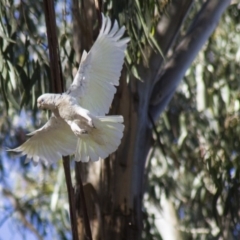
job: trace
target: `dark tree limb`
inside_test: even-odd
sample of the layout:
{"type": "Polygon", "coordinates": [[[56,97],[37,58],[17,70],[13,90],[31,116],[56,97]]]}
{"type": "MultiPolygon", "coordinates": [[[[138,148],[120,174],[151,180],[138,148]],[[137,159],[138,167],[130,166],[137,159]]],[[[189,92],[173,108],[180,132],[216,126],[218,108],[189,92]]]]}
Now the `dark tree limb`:
{"type": "Polygon", "coordinates": [[[207,40],[210,36],[216,27],[218,23],[221,16],[229,4],[230,4],[231,0],[208,0],[203,6],[196,17],[192,25],[189,29],[186,35],[179,44],[174,52],[173,56],[169,60],[161,71],[161,75],[160,75],[158,80],[154,87],[151,98],[150,103],[150,113],[155,121],[164,109],[172,97],[176,89],[184,75],[186,71],[191,64],[202,47],[207,40]]]}
{"type": "Polygon", "coordinates": [[[70,216],[71,222],[71,227],[73,238],[73,240],[78,240],[78,230],[76,213],[75,194],[73,186],[71,177],[70,162],[69,156],[65,156],[67,157],[63,157],[63,164],[66,181],[67,189],[68,193],[69,205],[70,216]]]}
{"type": "Polygon", "coordinates": [[[51,85],[52,91],[56,93],[60,93],[63,92],[63,79],[62,75],[61,64],[59,54],[59,50],[57,36],[56,19],[53,0],[44,0],[44,5],[45,17],[47,32],[49,51],[50,62],[51,76],[51,85]]]}
{"type": "MultiPolygon", "coordinates": [[[[84,227],[85,231],[85,235],[88,240],[92,240],[92,235],[89,218],[88,214],[86,201],[85,198],[84,190],[81,177],[80,171],[79,170],[78,177],[78,184],[76,187],[76,207],[79,214],[79,216],[82,209],[83,219],[84,227]]],[[[79,164],[78,162],[78,167],[80,167],[79,164]]]]}
{"type": "MultiPolygon", "coordinates": [[[[47,31],[49,51],[50,60],[51,80],[52,86],[52,92],[59,93],[63,92],[63,80],[61,66],[59,51],[58,44],[57,36],[56,19],[53,0],[44,0],[44,6],[45,16],[47,31]]],[[[77,221],[76,217],[75,200],[74,190],[72,185],[70,168],[69,157],[63,157],[63,163],[66,180],[66,182],[68,193],[70,213],[71,223],[71,227],[74,240],[78,240],[77,221]]]]}

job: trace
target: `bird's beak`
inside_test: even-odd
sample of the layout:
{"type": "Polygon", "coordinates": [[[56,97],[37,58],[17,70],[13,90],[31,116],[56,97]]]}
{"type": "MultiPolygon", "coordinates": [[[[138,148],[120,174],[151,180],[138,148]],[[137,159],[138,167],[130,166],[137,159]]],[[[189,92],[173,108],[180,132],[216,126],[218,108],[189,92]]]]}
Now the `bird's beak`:
{"type": "Polygon", "coordinates": [[[37,107],[40,108],[41,108],[41,103],[39,102],[37,102],[37,107]]]}

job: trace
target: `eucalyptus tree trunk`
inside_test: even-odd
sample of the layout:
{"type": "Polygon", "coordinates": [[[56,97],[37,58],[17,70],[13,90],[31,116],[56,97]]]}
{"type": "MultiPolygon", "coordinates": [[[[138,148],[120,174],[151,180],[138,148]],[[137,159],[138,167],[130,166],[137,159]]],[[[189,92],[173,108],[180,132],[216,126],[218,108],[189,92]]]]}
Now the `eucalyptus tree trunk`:
{"type": "MultiPolygon", "coordinates": [[[[215,28],[222,14],[229,4],[231,0],[209,0],[204,3],[186,33],[175,47],[173,53],[169,58],[169,51],[179,34],[183,21],[188,15],[189,10],[194,2],[193,0],[173,0],[166,13],[158,23],[155,36],[165,56],[168,56],[165,63],[160,53],[155,52],[146,45],[145,50],[149,58],[149,67],[142,63],[137,66],[142,82],[132,77],[128,84],[126,80],[126,69],[124,68],[110,114],[120,114],[124,116],[125,130],[121,145],[118,150],[107,159],[94,163],[76,163],[76,182],[78,186],[80,174],[83,180],[85,196],[93,238],[105,240],[132,239],[136,240],[141,238],[142,224],[142,203],[145,169],[146,162],[153,142],[152,135],[152,126],[151,117],[155,122],[170,100],[182,78],[201,48],[215,28]]],[[[83,48],[89,50],[95,34],[91,29],[97,17],[94,1],[80,8],[77,0],[73,0],[74,47],[80,57],[83,48]]],[[[78,211],[79,239],[87,239],[84,234],[83,215],[80,209],[78,211]]],[[[181,234],[174,232],[174,236],[162,236],[166,239],[181,239],[181,234]]],[[[171,218],[176,225],[177,219],[176,214],[172,214],[171,218]]],[[[79,204],[79,199],[76,199],[77,208],[82,208],[79,204]]],[[[168,204],[168,199],[165,199],[164,203],[168,204]]]]}

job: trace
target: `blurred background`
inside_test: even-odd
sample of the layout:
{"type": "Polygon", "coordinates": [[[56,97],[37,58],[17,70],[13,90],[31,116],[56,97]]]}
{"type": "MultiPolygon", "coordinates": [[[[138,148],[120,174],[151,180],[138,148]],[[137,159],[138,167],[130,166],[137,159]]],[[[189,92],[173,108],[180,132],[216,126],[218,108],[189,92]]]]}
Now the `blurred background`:
{"type": "MultiPolygon", "coordinates": [[[[203,36],[201,50],[194,51],[186,49],[183,58],[177,58],[182,41],[189,38],[190,44],[202,37],[189,35],[195,28],[200,27],[204,33],[215,19],[208,20],[212,13],[204,10],[209,1],[198,0],[194,1],[184,0],[180,3],[174,0],[140,0],[124,1],[106,0],[98,2],[102,11],[112,19],[117,19],[120,25],[125,25],[131,41],[127,50],[124,69],[111,112],[123,114],[126,126],[125,137],[117,153],[109,158],[94,165],[82,166],[83,177],[85,184],[90,183],[99,197],[92,197],[96,212],[90,213],[91,223],[94,239],[161,239],[165,240],[198,239],[240,239],[240,66],[240,2],[230,1],[222,7],[223,14],[215,18],[217,25],[208,37],[203,36]],[[154,95],[161,80],[164,92],[169,85],[176,92],[170,100],[159,102],[156,112],[154,95]],[[172,59],[176,59],[171,71],[179,72],[179,79],[165,79],[164,75],[169,70],[166,66],[172,59]],[[131,237],[131,231],[137,232],[137,238],[131,237]],[[206,18],[207,22],[197,22],[201,17],[206,18]],[[101,220],[96,213],[99,207],[101,214],[101,220]],[[110,227],[116,223],[119,219],[116,229],[110,227]],[[132,227],[140,224],[142,229],[132,227]],[[192,56],[193,61],[189,60],[188,56],[192,56]],[[136,195],[140,200],[135,201],[136,195]]],[[[43,239],[72,239],[66,187],[62,161],[50,166],[26,164],[24,157],[5,150],[17,147],[27,139],[26,134],[42,126],[47,120],[49,113],[37,110],[36,98],[43,93],[51,91],[51,82],[43,1],[21,0],[1,0],[0,5],[0,197],[0,240],[43,239]]],[[[97,19],[97,1],[55,0],[55,6],[60,55],[65,82],[65,88],[70,85],[78,66],[83,49],[89,50],[98,34],[99,25],[97,19]]],[[[71,162],[72,178],[76,176],[74,161],[71,162]]],[[[211,11],[218,11],[218,6],[211,11]]]]}

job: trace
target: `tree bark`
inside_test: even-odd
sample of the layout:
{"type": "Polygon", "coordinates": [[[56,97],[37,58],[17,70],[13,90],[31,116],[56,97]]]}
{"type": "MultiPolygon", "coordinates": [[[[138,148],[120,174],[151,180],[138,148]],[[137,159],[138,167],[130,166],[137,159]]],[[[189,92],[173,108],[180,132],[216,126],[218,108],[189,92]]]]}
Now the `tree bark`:
{"type": "MultiPolygon", "coordinates": [[[[143,82],[132,77],[127,85],[126,76],[126,70],[124,69],[120,80],[120,84],[111,109],[111,113],[123,115],[125,125],[124,136],[121,144],[117,152],[108,158],[97,163],[83,164],[79,167],[85,183],[85,193],[88,198],[88,209],[93,235],[93,239],[112,239],[116,240],[121,239],[132,239],[136,240],[141,238],[142,224],[142,199],[144,191],[144,173],[147,158],[153,142],[152,137],[152,126],[149,120],[149,112],[155,121],[166,106],[191,63],[216,26],[223,12],[231,1],[229,0],[210,0],[205,2],[187,33],[182,40],[177,46],[171,58],[164,63],[162,56],[154,52],[146,47],[146,51],[150,51],[149,67],[145,67],[143,63],[138,66],[139,73],[143,82]]],[[[165,55],[168,53],[180,31],[183,22],[187,15],[193,1],[186,0],[184,1],[173,1],[165,16],[160,21],[158,25],[156,37],[165,55]],[[169,20],[166,16],[170,16],[169,20]]],[[[84,239],[84,234],[82,233],[80,239],[84,239]]]]}

